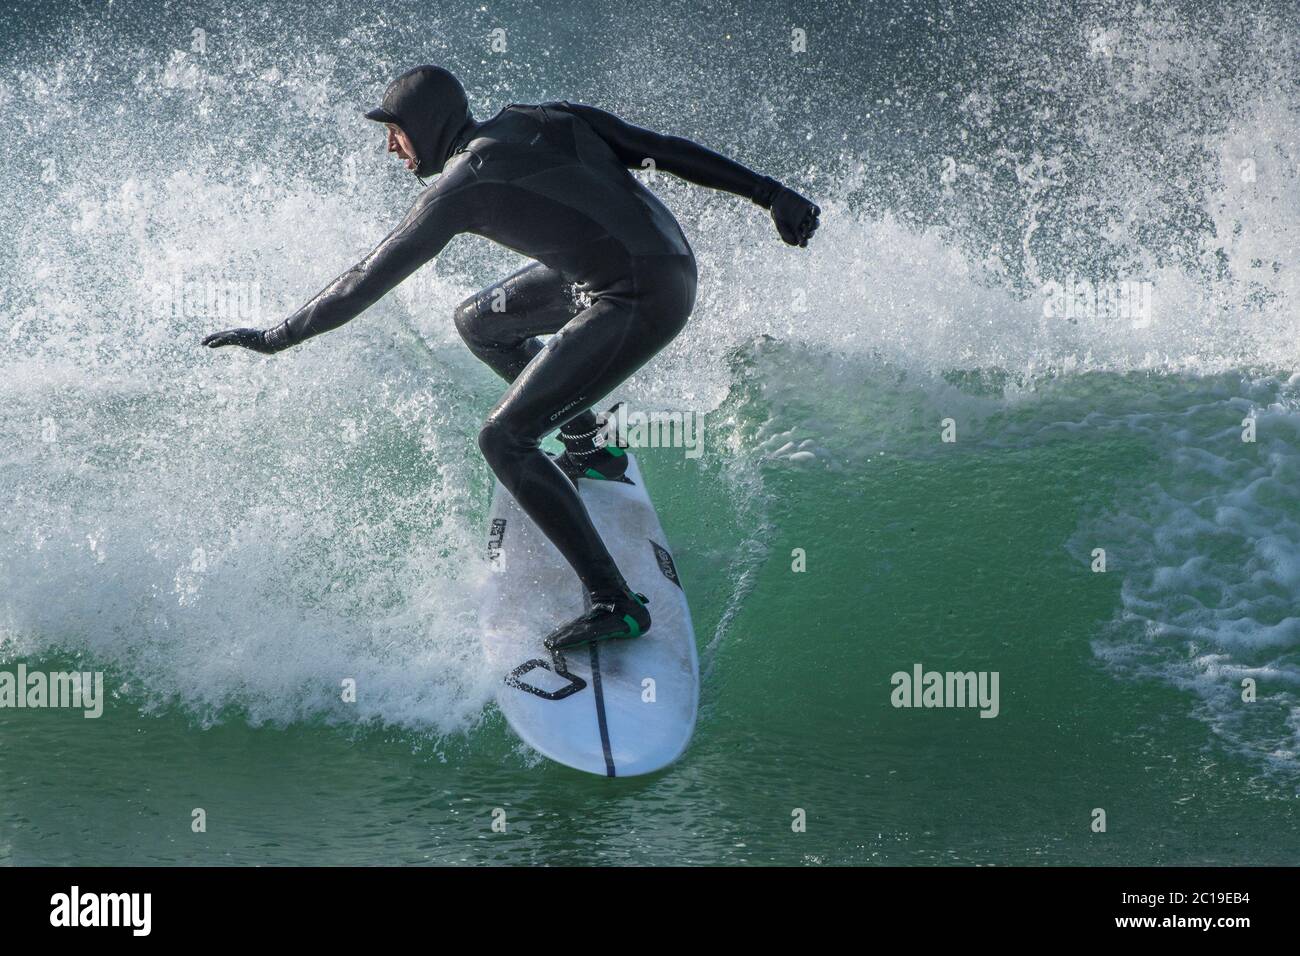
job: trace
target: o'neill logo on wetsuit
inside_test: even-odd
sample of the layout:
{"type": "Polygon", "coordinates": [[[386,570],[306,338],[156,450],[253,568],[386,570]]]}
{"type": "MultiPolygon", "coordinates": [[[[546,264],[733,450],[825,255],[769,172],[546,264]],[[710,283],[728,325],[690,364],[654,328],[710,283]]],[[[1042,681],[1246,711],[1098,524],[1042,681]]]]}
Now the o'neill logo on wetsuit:
{"type": "Polygon", "coordinates": [[[648,539],[654,551],[659,568],[666,578],[667,578],[680,588],[681,584],[672,558],[668,551],[652,540],[648,539]]]}
{"type": "Polygon", "coordinates": [[[585,396],[579,396],[579,398],[569,403],[550,416],[549,420],[554,421],[561,415],[578,405],[582,402],[585,396]]]}

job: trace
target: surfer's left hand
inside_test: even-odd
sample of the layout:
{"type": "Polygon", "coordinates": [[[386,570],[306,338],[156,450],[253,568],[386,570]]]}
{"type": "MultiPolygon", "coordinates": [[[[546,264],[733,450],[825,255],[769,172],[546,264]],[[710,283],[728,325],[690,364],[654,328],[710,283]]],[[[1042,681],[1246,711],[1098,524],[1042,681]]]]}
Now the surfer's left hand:
{"type": "Polygon", "coordinates": [[[256,329],[242,328],[222,331],[206,336],[202,341],[202,345],[212,348],[217,348],[229,345],[237,345],[264,354],[272,354],[276,351],[266,341],[264,332],[256,329]]]}
{"type": "Polygon", "coordinates": [[[820,209],[808,199],[787,187],[782,187],[773,201],[771,208],[771,215],[782,238],[787,244],[805,247],[819,225],[820,209]]]}

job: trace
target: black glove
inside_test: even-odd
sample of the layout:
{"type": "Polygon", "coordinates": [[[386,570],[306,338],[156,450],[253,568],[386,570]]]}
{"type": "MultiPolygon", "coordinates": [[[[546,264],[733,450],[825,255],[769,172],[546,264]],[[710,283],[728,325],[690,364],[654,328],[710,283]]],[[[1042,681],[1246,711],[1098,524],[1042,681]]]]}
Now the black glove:
{"type": "Polygon", "coordinates": [[[255,329],[242,328],[222,331],[207,336],[203,339],[201,344],[212,348],[217,348],[229,345],[237,345],[264,354],[272,354],[278,350],[268,343],[265,332],[255,329]]]}
{"type": "Polygon", "coordinates": [[[786,187],[781,187],[771,204],[771,215],[781,237],[787,244],[805,247],[819,225],[820,208],[798,193],[786,187]]]}

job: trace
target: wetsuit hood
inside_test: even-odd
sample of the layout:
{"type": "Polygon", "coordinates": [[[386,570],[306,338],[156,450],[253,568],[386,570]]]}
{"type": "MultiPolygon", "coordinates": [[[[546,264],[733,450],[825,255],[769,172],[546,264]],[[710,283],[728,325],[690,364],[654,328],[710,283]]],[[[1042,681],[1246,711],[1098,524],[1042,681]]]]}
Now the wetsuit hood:
{"type": "Polygon", "coordinates": [[[449,158],[477,125],[469,109],[465,90],[457,78],[447,70],[433,65],[422,65],[406,71],[387,87],[380,107],[365,113],[366,118],[399,126],[406,134],[415,150],[417,165],[414,172],[417,177],[424,178],[441,172],[449,158]]]}

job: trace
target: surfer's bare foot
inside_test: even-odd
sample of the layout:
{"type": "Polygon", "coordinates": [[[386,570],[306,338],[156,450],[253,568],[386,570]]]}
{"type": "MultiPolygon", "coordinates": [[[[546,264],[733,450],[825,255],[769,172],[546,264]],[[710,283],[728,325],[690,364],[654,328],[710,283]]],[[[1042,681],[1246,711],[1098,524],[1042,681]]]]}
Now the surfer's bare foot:
{"type": "Polygon", "coordinates": [[[645,606],[648,600],[644,595],[625,590],[622,594],[594,595],[591,609],[581,616],[553,631],[544,642],[548,650],[567,650],[604,640],[639,637],[650,629],[651,617],[645,606]]]}

